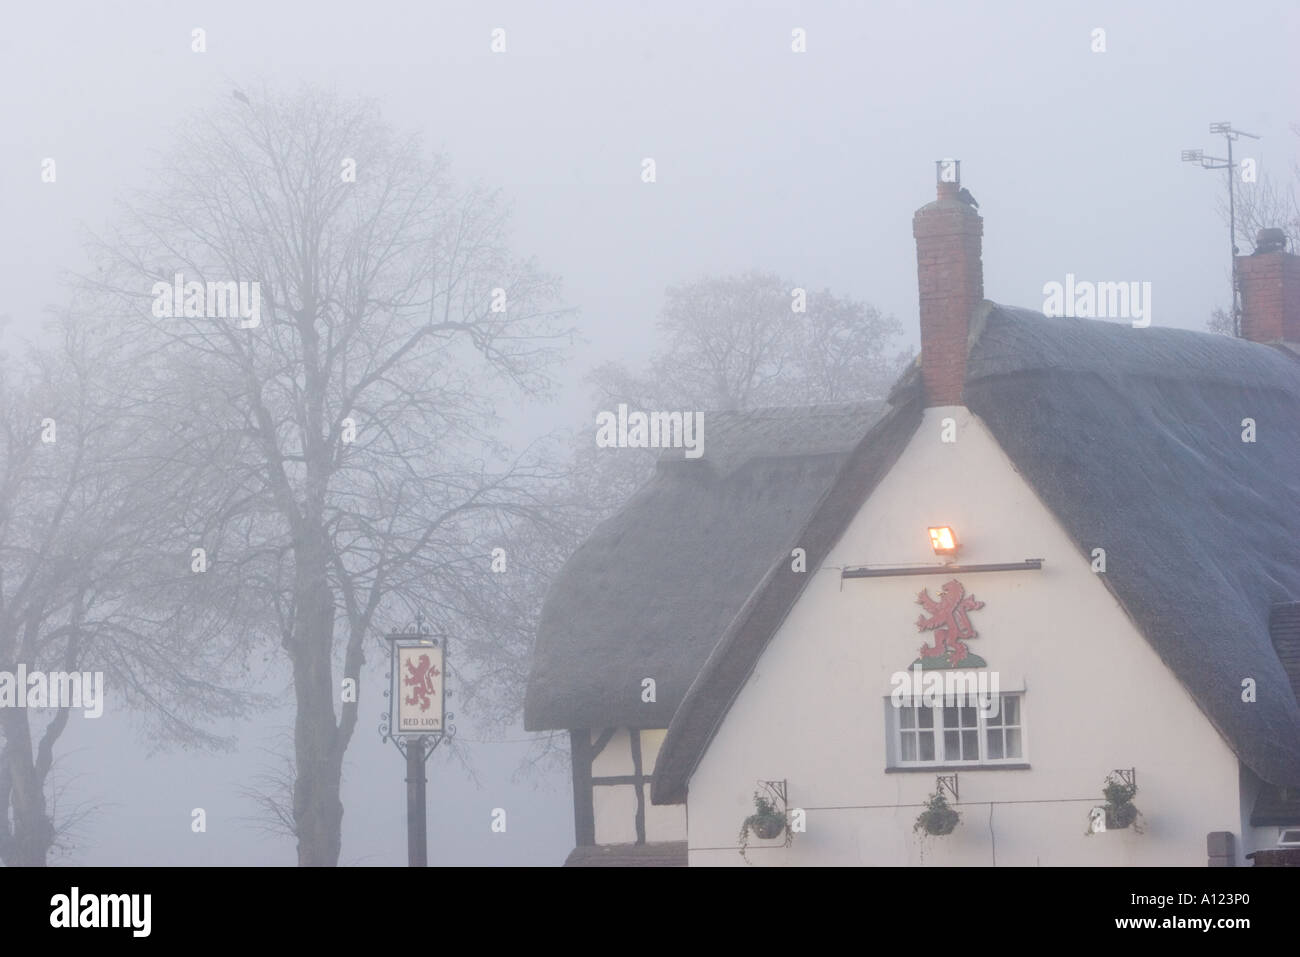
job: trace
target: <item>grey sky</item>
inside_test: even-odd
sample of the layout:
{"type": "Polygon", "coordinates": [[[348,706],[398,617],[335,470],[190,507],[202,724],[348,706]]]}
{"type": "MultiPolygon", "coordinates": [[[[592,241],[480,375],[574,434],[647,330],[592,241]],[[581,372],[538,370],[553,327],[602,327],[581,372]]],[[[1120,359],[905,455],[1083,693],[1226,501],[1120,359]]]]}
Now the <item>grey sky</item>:
{"type": "MultiPolygon", "coordinates": [[[[0,41],[0,277],[5,351],[36,332],[43,307],[60,301],[57,271],[80,264],[80,223],[101,230],[120,191],[145,183],[153,152],[172,147],[173,121],[260,79],[290,87],[307,81],[378,99],[389,122],[449,154],[458,177],[500,187],[515,205],[516,248],[561,275],[588,342],[575,352],[563,401],[517,421],[522,435],[578,424],[587,410],[578,379],[598,358],[645,359],[665,285],[716,272],[768,268],[806,286],[864,299],[903,321],[908,344],[916,344],[917,286],[910,215],[933,196],[933,160],[954,155],[984,217],[985,296],[1037,309],[1045,282],[1065,278],[1151,281],[1155,324],[1201,329],[1212,308],[1227,306],[1227,237],[1216,207],[1224,179],[1179,162],[1181,148],[1222,149],[1207,124],[1225,119],[1264,138],[1243,146],[1265,172],[1285,176],[1300,149],[1295,53],[1300,46],[1300,6],[1295,3],[803,3],[266,3],[23,4],[10,9],[0,41]],[[57,184],[39,181],[44,157],[57,160],[57,184]],[[207,53],[189,50],[193,27],[207,30],[207,53]],[[490,52],[491,29],[506,30],[507,53],[490,52]],[[807,53],[790,52],[794,27],[807,30],[807,53]],[[1090,32],[1105,29],[1107,52],[1090,52],[1090,32]],[[644,157],[657,161],[657,183],[639,178],[644,157]]],[[[88,844],[68,858],[77,863],[293,863],[290,841],[271,842],[231,819],[251,812],[236,791],[292,708],[239,728],[238,755],[147,754],[110,698],[105,718],[76,725],[61,743],[70,801],[110,801],[84,829],[88,844]],[[208,834],[189,833],[190,808],[209,810],[208,834]]],[[[480,791],[439,754],[431,762],[431,863],[558,863],[572,845],[572,813],[564,774],[510,783],[521,749],[510,745],[470,746],[484,786],[480,791]],[[488,831],[493,806],[510,812],[507,835],[488,831]]],[[[347,770],[343,862],[397,864],[404,859],[402,763],[377,735],[380,677],[376,670],[347,770]]]]}

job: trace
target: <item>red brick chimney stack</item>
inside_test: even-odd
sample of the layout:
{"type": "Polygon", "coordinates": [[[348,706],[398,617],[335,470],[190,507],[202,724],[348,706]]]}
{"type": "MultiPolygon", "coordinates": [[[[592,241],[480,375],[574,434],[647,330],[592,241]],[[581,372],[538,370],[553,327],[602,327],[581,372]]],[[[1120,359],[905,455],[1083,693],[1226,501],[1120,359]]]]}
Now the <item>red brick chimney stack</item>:
{"type": "Polygon", "coordinates": [[[916,211],[913,228],[917,246],[921,339],[921,374],[927,407],[962,404],[971,317],[983,299],[981,249],[982,219],[971,204],[958,196],[961,192],[959,160],[938,161],[938,198],[916,211]]]}
{"type": "Polygon", "coordinates": [[[1266,229],[1259,232],[1254,254],[1237,257],[1237,276],[1242,302],[1240,337],[1259,343],[1274,343],[1282,341],[1300,343],[1300,257],[1286,250],[1286,238],[1280,229],[1266,229]]]}

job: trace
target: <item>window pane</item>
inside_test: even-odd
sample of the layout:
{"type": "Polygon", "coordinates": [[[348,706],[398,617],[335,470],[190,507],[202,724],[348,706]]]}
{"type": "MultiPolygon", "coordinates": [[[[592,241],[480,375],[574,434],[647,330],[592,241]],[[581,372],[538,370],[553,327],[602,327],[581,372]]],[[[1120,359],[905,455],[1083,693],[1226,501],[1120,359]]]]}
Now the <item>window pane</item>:
{"type": "Polygon", "coordinates": [[[977,760],[979,756],[978,743],[978,733],[975,729],[961,732],[964,760],[977,760]]]}
{"type": "Polygon", "coordinates": [[[989,760],[995,760],[1003,758],[1003,749],[1002,730],[988,730],[988,738],[989,760]]]}
{"type": "Polygon", "coordinates": [[[958,709],[954,707],[943,707],[943,724],[945,728],[952,729],[959,727],[958,722],[958,709]]]}
{"type": "Polygon", "coordinates": [[[901,760],[906,761],[913,761],[917,760],[917,753],[916,738],[915,734],[904,733],[901,739],[901,760]]]}
{"type": "Polygon", "coordinates": [[[945,760],[961,760],[961,753],[959,735],[959,731],[945,731],[944,738],[945,760]]]}
{"type": "Polygon", "coordinates": [[[898,710],[900,728],[905,729],[912,729],[915,725],[915,721],[914,710],[909,706],[906,705],[898,710]]]}
{"type": "Polygon", "coordinates": [[[972,706],[963,706],[960,711],[961,728],[977,728],[976,708],[972,706]]]}
{"type": "Polygon", "coordinates": [[[920,727],[927,728],[932,728],[934,725],[934,713],[935,709],[924,707],[918,710],[917,716],[920,727]]]}
{"type": "Polygon", "coordinates": [[[1006,725],[1020,725],[1019,707],[1020,701],[1019,696],[1006,695],[1001,698],[1002,716],[999,723],[1006,725]]]}
{"type": "Polygon", "coordinates": [[[925,761],[935,761],[935,741],[933,732],[918,732],[920,747],[920,760],[925,761]]]}
{"type": "Polygon", "coordinates": [[[1010,729],[1006,731],[1006,745],[1007,757],[1017,758],[1022,756],[1021,743],[1021,731],[1018,729],[1010,729]]]}

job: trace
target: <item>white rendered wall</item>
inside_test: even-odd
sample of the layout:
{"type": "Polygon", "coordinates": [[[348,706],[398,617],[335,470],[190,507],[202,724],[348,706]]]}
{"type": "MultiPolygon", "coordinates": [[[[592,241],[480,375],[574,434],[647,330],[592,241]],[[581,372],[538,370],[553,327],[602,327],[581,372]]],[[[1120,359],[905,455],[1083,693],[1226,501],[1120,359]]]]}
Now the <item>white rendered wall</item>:
{"type": "MultiPolygon", "coordinates": [[[[683,841],[687,839],[686,805],[653,805],[650,800],[650,783],[644,784],[645,798],[646,837],[648,842],[660,842],[683,841]]],[[[661,747],[666,735],[666,729],[642,730],[641,738],[643,769],[647,775],[652,773],[661,747]]]]}
{"type": "Polygon", "coordinates": [[[733,705],[688,785],[690,864],[742,865],[735,839],[759,779],[788,779],[791,806],[807,808],[807,832],[795,835],[792,848],[753,848],[748,857],[758,865],[871,864],[904,865],[1205,865],[1207,831],[1233,831],[1241,848],[1242,813],[1237,759],[1017,472],[982,423],[963,407],[930,408],[908,448],[852,521],[783,623],[733,705]],[[962,821],[951,835],[920,840],[912,831],[921,804],[935,788],[936,770],[886,773],[885,705],[893,672],[906,669],[934,634],[917,632],[917,593],[925,586],[934,597],[948,576],[891,577],[840,581],[841,566],[934,564],[925,529],[935,524],[952,524],[964,544],[958,560],[965,565],[1045,559],[1043,570],[955,575],[985,607],[970,614],[979,637],[967,643],[999,675],[1002,692],[1023,690],[1027,770],[959,770],[962,821]],[[1101,790],[1108,771],[1135,766],[1146,833],[1125,830],[1085,836],[1088,808],[1102,803],[1101,790]],[[957,420],[957,442],[940,442],[945,417],[957,420]]]}

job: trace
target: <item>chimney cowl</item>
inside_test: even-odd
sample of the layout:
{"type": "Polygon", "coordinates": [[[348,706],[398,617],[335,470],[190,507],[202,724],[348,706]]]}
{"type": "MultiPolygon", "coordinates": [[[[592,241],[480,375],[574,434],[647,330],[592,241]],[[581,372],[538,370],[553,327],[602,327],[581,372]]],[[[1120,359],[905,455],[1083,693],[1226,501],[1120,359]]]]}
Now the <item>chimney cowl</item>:
{"type": "Polygon", "coordinates": [[[1259,255],[1282,251],[1286,251],[1288,240],[1284,230],[1274,227],[1260,229],[1257,233],[1255,255],[1259,255]]]}

